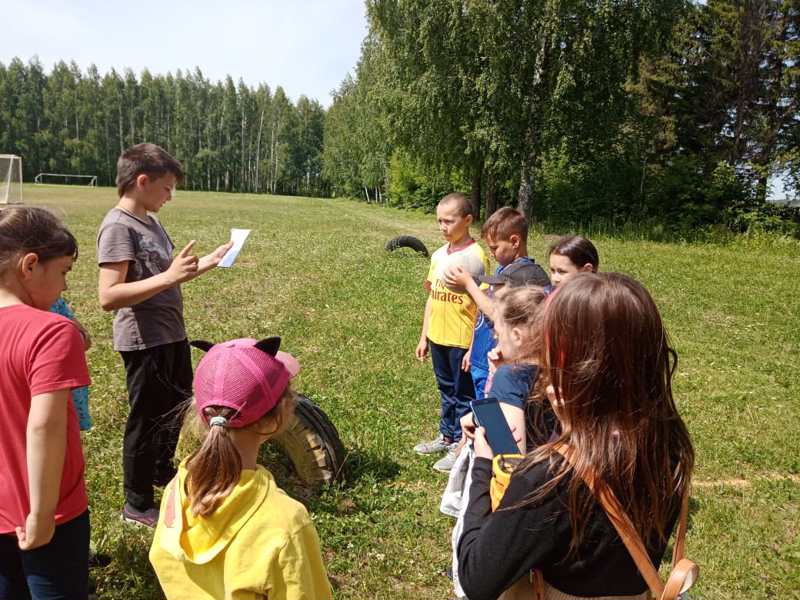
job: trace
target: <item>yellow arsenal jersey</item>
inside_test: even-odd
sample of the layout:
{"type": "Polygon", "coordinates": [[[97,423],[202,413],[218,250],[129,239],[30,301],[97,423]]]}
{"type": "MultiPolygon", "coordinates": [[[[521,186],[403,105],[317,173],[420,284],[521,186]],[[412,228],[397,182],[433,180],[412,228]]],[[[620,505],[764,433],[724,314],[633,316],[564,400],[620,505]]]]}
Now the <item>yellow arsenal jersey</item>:
{"type": "Polygon", "coordinates": [[[474,242],[454,252],[448,252],[449,244],[445,244],[432,255],[431,263],[426,282],[431,298],[431,312],[428,325],[427,338],[438,345],[465,348],[470,348],[478,308],[467,292],[456,292],[446,287],[443,278],[444,273],[451,264],[459,264],[474,276],[489,272],[489,262],[486,254],[479,244],[474,242]]]}

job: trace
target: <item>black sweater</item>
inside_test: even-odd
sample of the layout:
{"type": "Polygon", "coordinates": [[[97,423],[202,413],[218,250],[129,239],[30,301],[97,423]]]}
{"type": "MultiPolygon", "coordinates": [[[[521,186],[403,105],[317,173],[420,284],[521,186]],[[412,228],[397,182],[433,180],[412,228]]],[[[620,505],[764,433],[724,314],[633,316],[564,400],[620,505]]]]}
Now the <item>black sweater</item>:
{"type": "MultiPolygon", "coordinates": [[[[646,591],[647,587],[630,555],[600,505],[596,504],[587,524],[583,539],[577,554],[566,559],[572,534],[567,506],[567,483],[561,484],[548,496],[536,504],[509,510],[501,509],[519,504],[548,479],[548,464],[542,462],[526,472],[514,474],[497,511],[492,514],[489,490],[492,468],[490,459],[476,458],[463,531],[458,547],[459,576],[461,584],[469,600],[494,600],[518,579],[533,569],[540,569],[548,583],[562,592],[579,596],[635,595],[646,591]]],[[[655,565],[660,564],[666,544],[648,544],[648,552],[655,565]]],[[[675,501],[670,530],[677,519],[680,503],[675,501]]]]}

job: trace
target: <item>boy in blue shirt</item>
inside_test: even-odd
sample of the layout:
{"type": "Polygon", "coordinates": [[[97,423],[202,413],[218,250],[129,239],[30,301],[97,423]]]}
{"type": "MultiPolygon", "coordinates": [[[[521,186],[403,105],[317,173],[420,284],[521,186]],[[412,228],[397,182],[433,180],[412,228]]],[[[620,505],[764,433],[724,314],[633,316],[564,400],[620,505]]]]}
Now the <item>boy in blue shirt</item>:
{"type": "Polygon", "coordinates": [[[494,348],[495,344],[492,323],[494,310],[491,298],[496,286],[503,285],[513,286],[530,284],[544,287],[550,285],[550,281],[545,271],[528,256],[527,244],[528,222],[522,213],[509,207],[504,207],[492,214],[482,227],[481,234],[498,266],[495,275],[479,278],[480,283],[489,285],[485,292],[472,277],[462,269],[454,267],[444,275],[448,284],[462,286],[470,295],[480,310],[474,331],[470,357],[470,369],[475,388],[476,398],[480,399],[484,397],[484,389],[489,373],[488,353],[494,348]]]}

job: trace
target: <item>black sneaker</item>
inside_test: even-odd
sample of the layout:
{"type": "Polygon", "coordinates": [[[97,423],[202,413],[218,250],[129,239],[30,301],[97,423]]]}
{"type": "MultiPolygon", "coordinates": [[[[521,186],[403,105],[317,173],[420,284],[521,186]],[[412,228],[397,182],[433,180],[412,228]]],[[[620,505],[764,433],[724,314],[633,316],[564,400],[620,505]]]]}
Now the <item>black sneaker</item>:
{"type": "Polygon", "coordinates": [[[125,503],[121,516],[124,521],[135,525],[148,527],[149,528],[155,528],[158,522],[160,509],[153,507],[144,511],[139,511],[130,506],[128,503],[125,503]]]}

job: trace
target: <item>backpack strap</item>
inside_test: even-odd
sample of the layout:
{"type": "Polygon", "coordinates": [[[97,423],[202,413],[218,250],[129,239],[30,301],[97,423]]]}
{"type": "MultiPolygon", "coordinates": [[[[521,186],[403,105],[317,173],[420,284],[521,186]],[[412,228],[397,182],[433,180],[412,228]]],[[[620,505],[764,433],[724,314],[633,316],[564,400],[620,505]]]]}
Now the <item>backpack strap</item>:
{"type": "MultiPolygon", "coordinates": [[[[672,570],[666,586],[662,581],[657,570],[651,560],[641,537],[613,492],[607,485],[600,483],[592,476],[584,479],[587,486],[603,508],[625,546],[654,597],[661,600],[672,600],[692,585],[698,574],[698,568],[691,560],[684,559],[685,543],[688,515],[689,485],[685,486],[682,498],[681,508],[673,552],[673,561],[672,570]]],[[[565,444],[554,447],[566,460],[571,462],[569,451],[565,444]]]]}
{"type": "Polygon", "coordinates": [[[661,598],[664,592],[664,585],[647,552],[645,545],[611,489],[604,485],[597,485],[593,483],[588,486],[602,506],[635,563],[639,571],[655,598],[661,598]]]}
{"type": "Polygon", "coordinates": [[[680,513],[677,530],[675,536],[675,541],[673,549],[672,568],[675,568],[679,561],[685,557],[685,538],[687,530],[689,502],[690,491],[688,483],[684,489],[680,513]]]}

